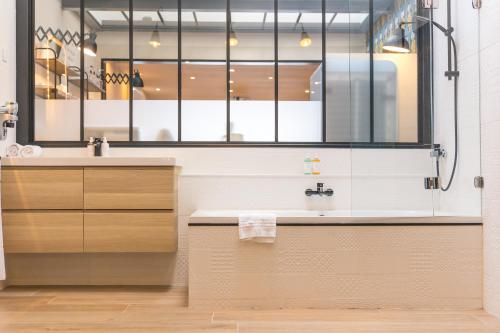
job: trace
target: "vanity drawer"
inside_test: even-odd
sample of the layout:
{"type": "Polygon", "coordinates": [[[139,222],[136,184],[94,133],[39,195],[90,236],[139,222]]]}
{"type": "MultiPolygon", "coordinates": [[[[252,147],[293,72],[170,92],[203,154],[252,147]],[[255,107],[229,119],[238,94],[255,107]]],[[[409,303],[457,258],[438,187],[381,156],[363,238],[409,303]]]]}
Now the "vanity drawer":
{"type": "Polygon", "coordinates": [[[84,251],[94,253],[119,252],[175,252],[177,249],[177,219],[174,213],[169,211],[106,211],[84,212],[84,251]]]}
{"type": "Polygon", "coordinates": [[[3,217],[3,225],[4,247],[6,253],[74,253],[83,252],[83,211],[4,211],[2,215],[3,217]]]}
{"type": "Polygon", "coordinates": [[[104,167],[84,168],[85,209],[174,209],[176,202],[176,192],[175,169],[171,167],[114,167],[110,168],[104,167]]]}
{"type": "Polygon", "coordinates": [[[2,169],[2,209],[83,209],[83,168],[58,168],[16,167],[14,168],[6,167],[2,169]]]}

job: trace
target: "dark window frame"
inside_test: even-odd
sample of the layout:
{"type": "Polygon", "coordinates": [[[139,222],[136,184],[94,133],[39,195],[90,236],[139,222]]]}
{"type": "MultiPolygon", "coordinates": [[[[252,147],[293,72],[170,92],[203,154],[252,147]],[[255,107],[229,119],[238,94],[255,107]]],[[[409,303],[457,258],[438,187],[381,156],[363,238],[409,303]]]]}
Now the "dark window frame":
{"type": "MultiPolygon", "coordinates": [[[[419,46],[418,51],[418,142],[374,142],[373,137],[373,41],[373,0],[369,0],[370,42],[369,40],[371,93],[370,118],[370,142],[326,142],[326,135],[326,47],[326,24],[325,20],[326,0],[321,0],[322,16],[322,60],[308,60],[302,62],[316,62],[322,64],[322,142],[278,142],[278,93],[279,77],[275,75],[275,142],[230,142],[230,107],[229,88],[226,99],[227,107],[226,142],[199,142],[181,141],[182,67],[183,61],[192,61],[192,59],[182,59],[182,0],[177,0],[178,21],[177,28],[178,58],[174,59],[178,64],[178,141],[133,141],[133,94],[129,99],[129,141],[114,141],[110,143],[116,147],[251,147],[348,148],[388,148],[405,149],[412,148],[429,149],[432,144],[432,130],[431,95],[430,56],[429,32],[418,33],[419,46]]],[[[34,104],[34,4],[35,0],[17,0],[16,4],[17,52],[17,97],[20,108],[17,130],[17,141],[22,144],[34,144],[46,147],[83,147],[88,143],[84,139],[84,72],[80,70],[80,141],[35,141],[34,104]]],[[[134,0],[128,0],[130,16],[129,25],[129,64],[129,75],[133,72],[134,62],[142,59],[133,59],[133,28],[134,0]]],[[[287,61],[278,59],[278,24],[277,17],[279,1],[273,0],[275,17],[274,32],[274,52],[275,74],[278,70],[278,63],[287,61]]],[[[226,26],[226,59],[221,61],[226,62],[229,86],[229,68],[231,63],[244,60],[230,60],[229,31],[226,26]]],[[[83,37],[84,28],[85,0],[80,0],[80,33],[83,37]]],[[[230,0],[226,0],[226,11],[227,25],[229,25],[231,12],[230,0]]],[[[84,68],[83,48],[80,53],[80,67],[84,68]]],[[[419,7],[418,11],[426,11],[419,7]]],[[[255,60],[247,62],[259,62],[255,60]]]]}

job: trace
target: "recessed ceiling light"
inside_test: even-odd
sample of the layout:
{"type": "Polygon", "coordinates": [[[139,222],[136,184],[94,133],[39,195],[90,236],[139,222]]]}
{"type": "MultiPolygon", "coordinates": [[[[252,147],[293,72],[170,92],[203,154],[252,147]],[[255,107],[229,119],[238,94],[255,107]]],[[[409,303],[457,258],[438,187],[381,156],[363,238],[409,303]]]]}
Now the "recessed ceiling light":
{"type": "Polygon", "coordinates": [[[273,80],[273,76],[269,76],[268,78],[269,80],[273,80]]]}
{"type": "Polygon", "coordinates": [[[314,84],[316,85],[318,85],[322,82],[318,81],[315,81],[314,84]]]}
{"type": "Polygon", "coordinates": [[[307,94],[311,93],[310,92],[310,90],[305,90],[304,92],[307,94]]]}
{"type": "Polygon", "coordinates": [[[195,76],[191,76],[190,78],[191,80],[195,80],[197,78],[195,76]]]}
{"type": "Polygon", "coordinates": [[[231,84],[234,84],[234,80],[229,80],[230,85],[231,84]]]}
{"type": "Polygon", "coordinates": [[[315,91],[310,91],[310,94],[315,94],[315,91]]]}
{"type": "Polygon", "coordinates": [[[162,90],[159,88],[154,89],[158,92],[162,90]]]}
{"type": "Polygon", "coordinates": [[[233,93],[233,89],[230,89],[229,92],[232,93],[233,93]]]}
{"type": "Polygon", "coordinates": [[[232,68],[228,71],[232,72],[235,72],[235,69],[232,68]]]}

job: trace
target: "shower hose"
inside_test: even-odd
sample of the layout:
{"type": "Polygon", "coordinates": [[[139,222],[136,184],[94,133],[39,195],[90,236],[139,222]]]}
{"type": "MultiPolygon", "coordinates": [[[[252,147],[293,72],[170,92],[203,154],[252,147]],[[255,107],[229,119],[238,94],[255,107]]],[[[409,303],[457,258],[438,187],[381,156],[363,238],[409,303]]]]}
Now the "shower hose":
{"type": "MultiPolygon", "coordinates": [[[[453,77],[454,83],[454,157],[453,166],[450,177],[448,182],[446,186],[441,185],[441,190],[445,192],[449,190],[453,182],[454,177],[456,172],[458,156],[458,75],[453,77]]],[[[458,73],[457,58],[457,53],[456,44],[454,38],[450,35],[449,37],[451,41],[453,50],[454,64],[454,69],[455,73],[458,73]]],[[[439,155],[436,159],[436,167],[437,177],[440,178],[440,170],[439,155]]]]}

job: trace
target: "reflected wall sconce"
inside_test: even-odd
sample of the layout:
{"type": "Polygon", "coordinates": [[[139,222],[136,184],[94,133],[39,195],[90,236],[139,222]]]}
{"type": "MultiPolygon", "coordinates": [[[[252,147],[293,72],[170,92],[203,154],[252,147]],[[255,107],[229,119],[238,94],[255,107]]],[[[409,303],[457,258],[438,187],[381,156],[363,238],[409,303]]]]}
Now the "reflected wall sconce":
{"type": "Polygon", "coordinates": [[[229,45],[232,46],[237,46],[239,43],[239,41],[236,34],[232,28],[231,29],[229,37],[229,45]]]}
{"type": "Polygon", "coordinates": [[[135,70],[133,77],[131,81],[133,87],[139,88],[143,88],[144,86],[144,82],[140,74],[139,70],[135,70]]]}
{"type": "MultiPolygon", "coordinates": [[[[63,44],[76,46],[80,51],[80,46],[82,38],[79,32],[63,31],[61,29],[45,28],[39,26],[35,32],[35,36],[37,40],[41,42],[45,40],[52,42],[56,45],[56,50],[57,57],[59,57],[60,51],[63,45],[63,44]]],[[[92,32],[84,34],[83,46],[84,48],[84,54],[90,56],[95,57],[97,52],[97,33],[92,32]]]]}
{"type": "Polygon", "coordinates": [[[119,73],[104,73],[101,69],[101,79],[108,84],[127,84],[131,83],[133,88],[144,88],[144,81],[141,76],[140,71],[136,69],[131,79],[129,74],[119,73]]]}
{"type": "Polygon", "coordinates": [[[382,48],[385,52],[392,53],[410,53],[410,48],[408,40],[405,37],[405,32],[404,25],[405,24],[401,23],[398,30],[389,37],[384,43],[382,48]]]}
{"type": "Polygon", "coordinates": [[[308,47],[312,45],[312,39],[309,35],[305,30],[303,24],[302,27],[301,38],[299,42],[299,43],[301,47],[308,47]]]}
{"type": "Polygon", "coordinates": [[[92,57],[96,57],[97,53],[97,45],[96,40],[97,36],[96,33],[92,32],[87,35],[87,39],[86,37],[83,42],[84,54],[92,57]]]}

